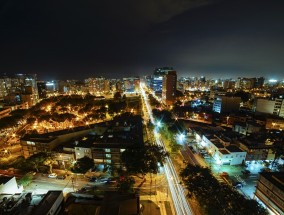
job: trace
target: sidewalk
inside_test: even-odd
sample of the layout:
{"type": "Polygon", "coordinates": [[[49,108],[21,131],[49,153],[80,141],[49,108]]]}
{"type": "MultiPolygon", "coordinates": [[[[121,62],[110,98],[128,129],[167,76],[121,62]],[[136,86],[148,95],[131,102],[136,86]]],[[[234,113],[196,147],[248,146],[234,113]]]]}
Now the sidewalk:
{"type": "Polygon", "coordinates": [[[170,196],[163,192],[158,191],[157,190],[156,195],[141,195],[140,198],[140,202],[144,207],[143,215],[150,215],[154,214],[165,215],[174,215],[175,213],[174,207],[173,206],[170,202],[170,196]]]}

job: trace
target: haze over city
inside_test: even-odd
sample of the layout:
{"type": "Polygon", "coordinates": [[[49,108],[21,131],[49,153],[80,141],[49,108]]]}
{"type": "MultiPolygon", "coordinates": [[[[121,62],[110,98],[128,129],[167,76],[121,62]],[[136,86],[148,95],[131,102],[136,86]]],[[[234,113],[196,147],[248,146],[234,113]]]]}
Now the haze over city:
{"type": "Polygon", "coordinates": [[[94,76],[120,77],[139,75],[145,75],[151,73],[155,67],[172,66],[178,71],[179,76],[201,76],[233,78],[244,76],[248,77],[263,76],[267,78],[283,79],[284,32],[283,27],[284,15],[282,10],[284,1],[238,1],[206,0],[186,1],[182,0],[170,1],[131,1],[126,0],[122,2],[112,1],[47,1],[32,1],[24,2],[19,0],[11,1],[5,0],[0,2],[0,47],[0,72],[9,74],[18,73],[36,73],[43,79],[63,79],[67,78],[78,79],[94,76]]]}

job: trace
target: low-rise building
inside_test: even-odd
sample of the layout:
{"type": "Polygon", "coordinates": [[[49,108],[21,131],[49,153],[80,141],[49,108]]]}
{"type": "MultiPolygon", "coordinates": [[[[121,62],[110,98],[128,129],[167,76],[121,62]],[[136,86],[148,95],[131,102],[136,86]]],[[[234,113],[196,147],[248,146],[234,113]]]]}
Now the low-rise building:
{"type": "Polygon", "coordinates": [[[245,151],[247,152],[246,159],[246,161],[261,160],[273,160],[275,156],[275,155],[273,152],[273,147],[272,143],[268,142],[264,140],[259,140],[252,138],[251,138],[245,137],[247,138],[242,138],[237,141],[240,148],[245,151]]]}
{"type": "Polygon", "coordinates": [[[49,190],[45,195],[44,197],[33,211],[32,214],[35,215],[55,215],[59,214],[63,209],[64,211],[64,201],[63,192],[61,191],[55,191],[49,190]]]}
{"type": "Polygon", "coordinates": [[[224,136],[220,134],[216,135],[208,134],[203,134],[201,138],[201,142],[200,143],[213,158],[215,159],[216,163],[224,165],[238,165],[242,164],[245,160],[246,156],[246,151],[244,151],[238,147],[234,145],[231,144],[231,140],[227,137],[224,136]]]}
{"type": "Polygon", "coordinates": [[[50,190],[45,194],[40,194],[40,195],[29,193],[4,194],[0,194],[0,214],[3,215],[16,215],[14,214],[21,215],[56,215],[61,214],[64,210],[64,199],[62,191],[54,191],[50,190]]]}
{"type": "Polygon", "coordinates": [[[254,133],[257,133],[261,131],[262,128],[263,130],[263,126],[259,124],[252,121],[248,121],[244,123],[237,123],[233,125],[233,131],[238,133],[241,134],[249,136],[250,135],[254,133]]]}
{"type": "Polygon", "coordinates": [[[74,155],[75,160],[82,158],[86,156],[93,159],[96,164],[112,164],[119,167],[121,163],[120,158],[121,153],[127,148],[132,147],[137,147],[143,144],[143,132],[141,116],[138,115],[130,117],[91,125],[88,127],[64,130],[56,132],[42,134],[30,135],[21,139],[21,143],[23,150],[24,156],[27,157],[40,152],[52,152],[57,154],[56,158],[58,165],[65,168],[72,159],[71,153],[74,155]]]}
{"type": "Polygon", "coordinates": [[[0,194],[13,194],[19,192],[19,190],[16,179],[13,175],[13,177],[4,176],[0,176],[0,194]]]}
{"type": "Polygon", "coordinates": [[[68,142],[63,145],[62,152],[69,151],[73,151],[75,154],[75,158],[78,159],[86,156],[93,159],[96,164],[111,164],[118,167],[122,164],[120,158],[121,154],[125,149],[133,147],[140,147],[143,143],[143,134],[141,121],[141,117],[134,117],[131,122],[114,122],[107,125],[103,125],[96,127],[90,132],[82,137],[76,139],[68,142]]]}

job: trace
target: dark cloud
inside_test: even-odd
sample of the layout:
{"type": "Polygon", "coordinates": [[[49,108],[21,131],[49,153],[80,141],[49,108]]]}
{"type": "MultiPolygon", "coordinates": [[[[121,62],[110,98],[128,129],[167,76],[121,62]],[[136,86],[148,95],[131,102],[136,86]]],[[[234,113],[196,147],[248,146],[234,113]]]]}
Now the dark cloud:
{"type": "Polygon", "coordinates": [[[283,69],[284,31],[283,25],[284,17],[282,11],[283,5],[282,1],[275,1],[269,4],[265,1],[261,1],[181,0],[120,0],[97,1],[89,0],[80,1],[70,0],[32,0],[28,1],[16,0],[2,0],[0,6],[0,73],[9,72],[34,72],[39,73],[40,77],[69,78],[81,78],[93,75],[103,75],[110,77],[151,73],[155,66],[174,66],[178,71],[180,75],[208,75],[221,74],[229,76],[268,74],[274,73],[280,76],[283,69]]]}

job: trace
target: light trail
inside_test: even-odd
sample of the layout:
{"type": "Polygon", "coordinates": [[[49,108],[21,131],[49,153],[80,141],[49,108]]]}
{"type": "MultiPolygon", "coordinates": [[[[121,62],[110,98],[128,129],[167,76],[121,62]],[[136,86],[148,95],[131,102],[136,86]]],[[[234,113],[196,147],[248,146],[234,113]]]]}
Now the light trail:
{"type": "MultiPolygon", "coordinates": [[[[168,157],[167,157],[165,162],[164,167],[165,172],[170,191],[176,212],[177,215],[188,215],[193,214],[193,213],[186,199],[186,195],[185,194],[184,189],[180,183],[178,174],[177,174],[173,164],[170,158],[168,157]]],[[[147,99],[145,92],[143,88],[143,84],[141,83],[140,85],[141,93],[149,115],[151,123],[155,124],[154,118],[152,114],[152,111],[148,102],[147,99]]],[[[154,131],[154,135],[156,140],[157,145],[161,146],[166,151],[165,146],[161,138],[158,137],[158,133],[155,129],[154,131]]]]}

